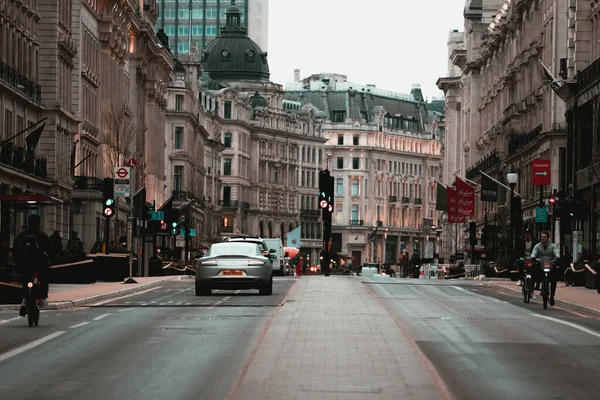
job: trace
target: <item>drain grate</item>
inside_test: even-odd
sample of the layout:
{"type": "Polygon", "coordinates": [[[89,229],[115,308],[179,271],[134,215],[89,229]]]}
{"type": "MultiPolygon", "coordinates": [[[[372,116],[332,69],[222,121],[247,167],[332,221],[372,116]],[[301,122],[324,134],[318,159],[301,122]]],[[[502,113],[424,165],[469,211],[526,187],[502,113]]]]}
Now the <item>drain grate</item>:
{"type": "Polygon", "coordinates": [[[485,319],[480,317],[466,316],[447,316],[445,317],[441,317],[442,320],[478,320],[480,321],[485,319]]]}

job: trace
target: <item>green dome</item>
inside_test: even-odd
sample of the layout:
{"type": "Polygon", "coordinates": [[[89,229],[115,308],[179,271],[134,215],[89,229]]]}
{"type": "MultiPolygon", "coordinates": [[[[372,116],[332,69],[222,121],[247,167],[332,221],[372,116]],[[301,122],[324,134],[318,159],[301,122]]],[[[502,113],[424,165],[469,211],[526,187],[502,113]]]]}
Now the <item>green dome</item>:
{"type": "Polygon", "coordinates": [[[247,29],[241,25],[241,11],[234,5],[236,1],[232,1],[232,6],[226,11],[227,21],[225,26],[221,28],[221,33],[209,43],[207,47],[203,50],[201,59],[204,69],[213,80],[246,80],[269,81],[270,73],[267,61],[267,53],[262,51],[258,45],[248,37],[247,29]]]}

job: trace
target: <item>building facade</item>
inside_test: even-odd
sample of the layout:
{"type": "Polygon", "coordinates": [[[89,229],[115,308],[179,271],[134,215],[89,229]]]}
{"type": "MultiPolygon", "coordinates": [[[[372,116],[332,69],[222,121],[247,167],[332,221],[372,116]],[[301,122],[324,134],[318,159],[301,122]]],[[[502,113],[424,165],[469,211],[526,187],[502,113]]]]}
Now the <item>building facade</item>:
{"type": "Polygon", "coordinates": [[[227,8],[233,3],[239,7],[241,13],[244,26],[248,28],[249,36],[262,48],[266,51],[268,40],[268,0],[239,0],[235,1],[227,0],[158,0],[160,12],[156,25],[156,30],[162,29],[169,38],[169,44],[175,56],[190,54],[190,49],[199,55],[202,51],[220,32],[220,28],[225,25],[227,8]]]}
{"type": "Polygon", "coordinates": [[[343,74],[314,74],[303,80],[286,85],[286,100],[299,103],[304,108],[312,109],[326,120],[323,126],[325,138],[325,165],[335,179],[335,198],[332,222],[332,248],[355,266],[368,262],[397,264],[401,253],[429,258],[437,254],[436,235],[431,228],[437,219],[435,208],[435,181],[441,179],[441,149],[438,126],[432,122],[439,118],[427,108],[419,87],[415,87],[409,96],[377,89],[374,85],[362,85],[348,82],[343,74]]]}
{"type": "Polygon", "coordinates": [[[201,106],[211,121],[213,137],[224,145],[218,171],[222,184],[218,199],[222,208],[220,232],[223,236],[242,235],[282,238],[285,244],[287,232],[302,225],[302,252],[315,261],[322,244],[320,214],[315,206],[318,193],[318,172],[324,161],[323,147],[324,141],[321,123],[311,110],[303,110],[285,103],[283,87],[270,81],[266,52],[248,37],[242,22],[243,15],[238,7],[230,7],[227,11],[227,23],[219,37],[209,44],[201,56],[205,73],[202,82],[201,106]]]}
{"type": "MultiPolygon", "coordinates": [[[[520,176],[515,190],[521,198],[523,224],[538,236],[541,229],[551,228],[551,223],[536,223],[535,210],[543,199],[566,185],[561,173],[566,164],[566,131],[564,103],[546,82],[542,64],[557,77],[566,74],[567,44],[567,0],[549,1],[472,0],[467,2],[465,9],[465,30],[462,44],[459,32],[451,32],[449,44],[450,59],[454,65],[460,68],[460,75],[454,68],[450,68],[451,76],[438,80],[438,86],[446,93],[446,127],[449,142],[454,134],[458,148],[449,148],[445,156],[449,169],[444,183],[452,185],[456,176],[465,177],[477,186],[481,181],[481,171],[506,184],[506,173],[515,172],[520,176]],[[532,185],[532,162],[536,159],[551,159],[551,184],[541,187],[532,185]]],[[[475,218],[480,238],[484,223],[500,227],[494,243],[485,243],[488,254],[506,247],[506,223],[508,219],[507,191],[501,189],[498,202],[481,202],[476,195],[475,218]]],[[[460,226],[454,252],[468,250],[468,232],[460,226]]]]}

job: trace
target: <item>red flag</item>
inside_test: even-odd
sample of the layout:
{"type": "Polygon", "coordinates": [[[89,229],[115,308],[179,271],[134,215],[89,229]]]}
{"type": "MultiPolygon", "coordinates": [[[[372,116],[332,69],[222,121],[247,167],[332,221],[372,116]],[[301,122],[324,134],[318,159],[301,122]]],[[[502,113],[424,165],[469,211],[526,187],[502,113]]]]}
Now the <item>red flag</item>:
{"type": "Polygon", "coordinates": [[[465,222],[465,217],[458,214],[458,193],[455,189],[448,185],[447,189],[448,211],[448,223],[460,223],[465,222]]]}
{"type": "Polygon", "coordinates": [[[475,198],[475,189],[461,179],[457,177],[456,180],[456,187],[458,208],[457,211],[459,215],[463,217],[474,216],[475,198]]]}

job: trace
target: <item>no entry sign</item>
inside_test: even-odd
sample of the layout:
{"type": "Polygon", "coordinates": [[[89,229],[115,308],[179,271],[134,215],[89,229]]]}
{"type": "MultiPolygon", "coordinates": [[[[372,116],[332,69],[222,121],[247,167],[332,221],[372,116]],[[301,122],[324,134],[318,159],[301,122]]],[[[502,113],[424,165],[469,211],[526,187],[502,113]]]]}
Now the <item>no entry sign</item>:
{"type": "Polygon", "coordinates": [[[536,159],[532,161],[532,185],[551,185],[551,160],[543,159],[536,159]]]}

